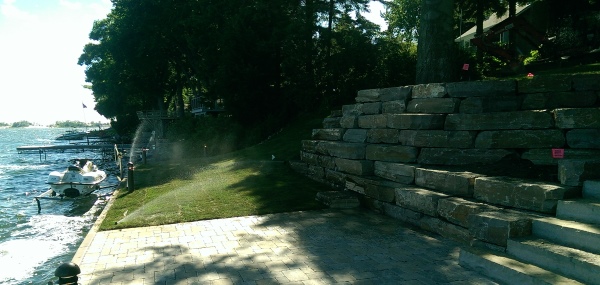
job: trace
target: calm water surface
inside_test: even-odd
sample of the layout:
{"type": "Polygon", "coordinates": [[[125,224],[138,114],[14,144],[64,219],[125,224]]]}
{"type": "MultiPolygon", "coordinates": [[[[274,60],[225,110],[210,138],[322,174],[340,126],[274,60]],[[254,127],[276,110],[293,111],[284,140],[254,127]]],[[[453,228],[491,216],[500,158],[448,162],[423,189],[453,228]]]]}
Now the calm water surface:
{"type": "MultiPolygon", "coordinates": [[[[42,210],[40,214],[33,197],[46,191],[49,187],[44,182],[51,171],[65,169],[71,158],[93,158],[100,168],[107,171],[108,178],[103,184],[108,185],[117,183],[115,162],[110,161],[102,162],[99,154],[94,152],[64,153],[48,153],[45,159],[37,154],[19,154],[16,150],[17,146],[73,143],[53,140],[58,136],[64,133],[67,129],[55,128],[32,128],[0,128],[0,284],[46,284],[51,280],[55,282],[54,271],[61,263],[70,261],[101,210],[105,200],[94,195],[75,200],[41,200],[42,210]]],[[[97,191],[98,195],[102,196],[113,190],[111,187],[97,191]]]]}

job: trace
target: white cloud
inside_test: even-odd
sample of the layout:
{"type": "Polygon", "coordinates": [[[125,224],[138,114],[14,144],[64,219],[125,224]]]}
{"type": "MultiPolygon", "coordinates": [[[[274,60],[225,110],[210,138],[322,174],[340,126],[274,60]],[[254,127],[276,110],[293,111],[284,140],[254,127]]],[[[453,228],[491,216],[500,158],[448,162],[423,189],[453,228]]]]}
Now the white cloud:
{"type": "Polygon", "coordinates": [[[59,3],[59,5],[67,8],[73,10],[78,10],[82,8],[82,4],[78,2],[73,2],[65,0],[60,0],[59,3]]]}
{"type": "Polygon", "coordinates": [[[14,5],[16,1],[17,0],[4,0],[2,4],[0,6],[0,11],[2,15],[9,19],[33,20],[37,19],[36,18],[35,16],[27,12],[20,9],[14,5]]]}

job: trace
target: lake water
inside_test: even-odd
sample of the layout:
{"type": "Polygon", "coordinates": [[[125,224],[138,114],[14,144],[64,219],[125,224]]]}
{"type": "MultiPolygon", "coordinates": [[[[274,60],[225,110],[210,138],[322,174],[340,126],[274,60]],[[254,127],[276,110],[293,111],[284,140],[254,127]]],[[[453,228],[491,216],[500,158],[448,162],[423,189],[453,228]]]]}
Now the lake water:
{"type": "Polygon", "coordinates": [[[117,183],[117,169],[113,161],[102,161],[100,153],[94,152],[82,152],[48,153],[45,158],[37,154],[19,154],[16,149],[18,146],[61,144],[74,143],[65,141],[55,141],[56,137],[64,133],[68,129],[56,128],[0,128],[0,284],[45,284],[49,281],[55,281],[54,272],[59,265],[65,262],[70,262],[80,244],[91,227],[106,201],[104,197],[115,188],[106,188],[98,190],[96,195],[91,195],[83,198],[59,200],[41,200],[41,213],[39,213],[34,197],[50,189],[45,183],[49,173],[56,170],[64,171],[72,158],[92,158],[99,167],[107,172],[108,177],[102,185],[113,185],[117,183]]]}

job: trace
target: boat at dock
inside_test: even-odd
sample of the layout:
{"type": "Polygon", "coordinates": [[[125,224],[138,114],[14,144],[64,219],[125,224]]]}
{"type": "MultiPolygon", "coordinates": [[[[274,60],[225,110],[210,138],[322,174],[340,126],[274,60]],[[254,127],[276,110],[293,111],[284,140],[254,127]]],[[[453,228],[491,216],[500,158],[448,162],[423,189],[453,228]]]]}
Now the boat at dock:
{"type": "Polygon", "coordinates": [[[82,140],[86,138],[89,134],[90,133],[86,131],[68,130],[65,133],[55,138],[55,140],[82,140]]]}
{"type": "Polygon", "coordinates": [[[100,183],[105,180],[107,176],[105,172],[101,170],[89,159],[74,159],[65,171],[52,171],[47,178],[47,184],[50,184],[51,196],[74,198],[84,195],[88,195],[97,190],[100,189],[100,183]]]}

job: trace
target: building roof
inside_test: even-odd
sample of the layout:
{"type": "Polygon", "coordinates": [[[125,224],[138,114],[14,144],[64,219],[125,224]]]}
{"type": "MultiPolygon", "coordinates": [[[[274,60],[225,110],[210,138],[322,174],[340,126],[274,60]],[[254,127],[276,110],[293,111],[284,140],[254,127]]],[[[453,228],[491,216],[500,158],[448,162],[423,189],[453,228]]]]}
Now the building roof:
{"type": "MultiPolygon", "coordinates": [[[[483,26],[484,32],[508,18],[508,10],[505,14],[499,16],[494,13],[489,18],[484,21],[483,26]]],[[[476,25],[470,29],[454,40],[457,42],[469,41],[474,38],[476,31],[476,25]]],[[[529,3],[528,5],[517,5],[516,10],[516,15],[519,15],[530,7],[529,3]]]]}

